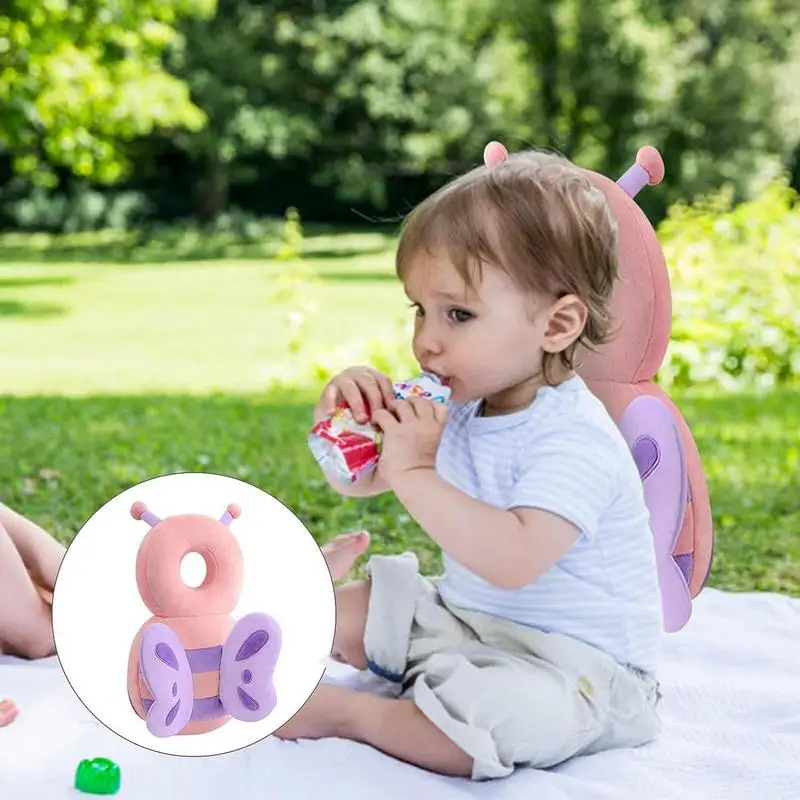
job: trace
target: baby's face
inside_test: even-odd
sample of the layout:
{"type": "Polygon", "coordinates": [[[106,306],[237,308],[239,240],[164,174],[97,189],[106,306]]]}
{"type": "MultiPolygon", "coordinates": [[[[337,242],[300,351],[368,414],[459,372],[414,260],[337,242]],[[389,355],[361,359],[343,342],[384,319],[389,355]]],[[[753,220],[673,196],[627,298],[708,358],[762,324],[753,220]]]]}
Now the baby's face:
{"type": "Polygon", "coordinates": [[[541,369],[542,351],[546,314],[532,312],[532,298],[521,293],[504,273],[496,268],[484,267],[482,279],[470,290],[448,259],[421,255],[409,267],[404,287],[416,311],[413,351],[421,367],[442,377],[451,388],[453,402],[461,403],[478,398],[500,398],[514,393],[515,388],[527,382],[541,369]]]}

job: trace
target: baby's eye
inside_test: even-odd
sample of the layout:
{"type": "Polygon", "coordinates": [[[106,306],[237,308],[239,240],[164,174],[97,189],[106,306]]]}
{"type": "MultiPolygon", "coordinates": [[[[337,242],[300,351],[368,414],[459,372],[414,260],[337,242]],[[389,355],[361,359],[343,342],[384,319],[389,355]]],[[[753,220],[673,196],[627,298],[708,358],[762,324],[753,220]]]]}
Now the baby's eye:
{"type": "Polygon", "coordinates": [[[470,312],[464,309],[458,308],[452,308],[448,313],[452,321],[459,323],[464,323],[472,319],[474,315],[470,312]]]}
{"type": "Polygon", "coordinates": [[[424,316],[424,312],[421,306],[417,303],[410,303],[409,308],[413,309],[416,317],[420,317],[420,318],[424,316]]]}

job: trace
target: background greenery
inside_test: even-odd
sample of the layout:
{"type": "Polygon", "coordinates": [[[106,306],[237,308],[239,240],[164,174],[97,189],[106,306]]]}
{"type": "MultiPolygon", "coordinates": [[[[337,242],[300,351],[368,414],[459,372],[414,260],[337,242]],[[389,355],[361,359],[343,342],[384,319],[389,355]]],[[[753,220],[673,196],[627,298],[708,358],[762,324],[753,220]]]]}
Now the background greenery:
{"type": "Polygon", "coordinates": [[[416,549],[428,570],[439,566],[435,548],[390,496],[363,501],[340,499],[322,481],[305,443],[311,405],[328,374],[351,363],[370,362],[398,377],[414,369],[408,348],[410,313],[391,269],[396,222],[424,194],[477,163],[486,140],[498,137],[513,150],[529,145],[556,148],[583,165],[616,177],[630,164],[638,146],[651,142],[665,155],[666,180],[637,197],[658,229],[671,268],[674,336],[658,379],[675,399],[695,434],[709,479],[717,542],[711,585],[800,593],[800,203],[800,7],[792,0],[617,0],[604,4],[583,0],[319,0],[313,4],[278,0],[94,0],[75,5],[56,0],[9,0],[0,17],[0,493],[67,541],[99,505],[134,482],[176,470],[209,470],[238,476],[278,496],[298,513],[320,542],[341,529],[369,527],[378,550],[416,549]]]}
{"type": "Polygon", "coordinates": [[[669,172],[665,185],[641,197],[646,210],[658,222],[674,201],[698,197],[729,183],[739,199],[755,196],[768,180],[787,172],[796,188],[800,181],[800,6],[794,0],[483,0],[135,0],[8,0],[0,13],[0,179],[9,177],[2,196],[5,224],[63,229],[139,225],[143,220],[195,216],[208,222],[225,215],[280,215],[294,205],[305,219],[353,222],[357,216],[395,217],[448,177],[478,162],[486,140],[499,137],[515,150],[528,145],[556,148],[583,165],[617,177],[631,162],[638,147],[647,142],[661,149],[669,172]]]}

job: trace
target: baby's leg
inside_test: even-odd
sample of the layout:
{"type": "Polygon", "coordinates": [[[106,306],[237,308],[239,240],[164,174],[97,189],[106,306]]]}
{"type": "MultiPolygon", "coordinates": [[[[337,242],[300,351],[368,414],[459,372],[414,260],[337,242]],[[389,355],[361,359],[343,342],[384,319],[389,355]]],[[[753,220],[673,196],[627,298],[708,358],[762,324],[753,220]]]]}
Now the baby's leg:
{"type": "MultiPolygon", "coordinates": [[[[283,739],[342,737],[366,743],[396,758],[441,774],[467,777],[471,776],[473,760],[422,713],[412,700],[380,697],[343,687],[322,683],[293,718],[275,732],[277,737],[283,739]]],[[[362,670],[367,668],[364,637],[370,594],[370,582],[354,581],[336,589],[337,621],[332,655],[334,659],[362,670]]]]}
{"type": "Polygon", "coordinates": [[[331,657],[335,660],[362,670],[367,669],[367,659],[364,646],[364,638],[369,602],[370,586],[368,581],[354,581],[336,588],[336,626],[331,657]]]}
{"type": "Polygon", "coordinates": [[[473,759],[427,718],[412,700],[382,697],[336,685],[321,683],[301,709],[284,725],[274,733],[279,739],[290,739],[336,737],[362,742],[403,761],[443,775],[470,777],[473,769],[473,759]]]}
{"type": "Polygon", "coordinates": [[[51,608],[39,594],[14,543],[4,528],[0,525],[0,649],[10,654],[33,659],[52,655],[55,651],[52,631],[51,608]]]}

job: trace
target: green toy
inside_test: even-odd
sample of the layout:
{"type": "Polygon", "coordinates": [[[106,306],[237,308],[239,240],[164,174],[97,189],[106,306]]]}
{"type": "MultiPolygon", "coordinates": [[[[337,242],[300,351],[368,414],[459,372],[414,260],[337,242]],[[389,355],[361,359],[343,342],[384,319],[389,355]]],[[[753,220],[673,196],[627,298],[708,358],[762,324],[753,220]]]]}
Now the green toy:
{"type": "Polygon", "coordinates": [[[115,794],[119,789],[121,777],[119,767],[111,760],[104,758],[96,758],[91,760],[83,759],[77,767],[75,779],[75,788],[84,793],[103,795],[115,794]]]}

